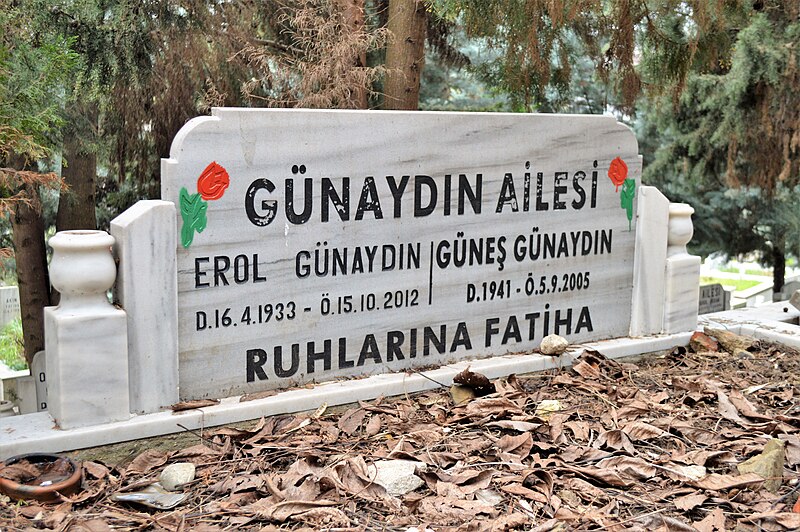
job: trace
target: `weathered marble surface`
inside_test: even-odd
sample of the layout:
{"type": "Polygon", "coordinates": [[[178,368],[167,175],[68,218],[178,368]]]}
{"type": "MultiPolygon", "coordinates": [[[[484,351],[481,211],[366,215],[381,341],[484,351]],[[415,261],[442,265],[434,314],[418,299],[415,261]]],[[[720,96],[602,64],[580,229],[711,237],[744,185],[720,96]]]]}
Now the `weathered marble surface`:
{"type": "Polygon", "coordinates": [[[128,314],[128,358],[131,412],[139,413],[153,412],[178,402],[178,381],[177,294],[177,269],[174,244],[176,232],[175,206],[170,202],[155,200],[139,201],[111,222],[111,233],[115,238],[115,255],[119,261],[115,297],[128,314]]]}
{"type": "Polygon", "coordinates": [[[701,261],[700,257],[686,254],[679,254],[667,258],[664,307],[664,333],[672,333],[693,330],[697,327],[698,318],[699,282],[701,261]]]}
{"type": "Polygon", "coordinates": [[[642,186],[639,190],[638,219],[636,243],[636,257],[634,269],[634,285],[630,334],[634,336],[662,333],[664,317],[664,300],[669,211],[669,201],[656,187],[642,186]]]}
{"type": "MultiPolygon", "coordinates": [[[[610,165],[617,156],[627,164],[629,176],[637,188],[642,166],[634,133],[610,117],[594,116],[216,109],[212,116],[191,120],[174,139],[170,159],[162,160],[162,198],[176,203],[179,236],[188,222],[180,216],[182,187],[188,197],[198,192],[198,178],[213,161],[229,174],[229,185],[217,199],[205,200],[205,228],[188,232],[193,239],[187,248],[177,238],[180,381],[181,398],[218,397],[352,375],[388,371],[535,348],[546,334],[559,333],[573,343],[627,335],[630,328],[636,205],[632,204],[631,223],[621,203],[621,191],[608,177],[610,165]],[[610,253],[516,261],[514,257],[515,239],[547,234],[584,234],[610,234],[610,253]],[[420,260],[403,269],[378,266],[370,272],[352,274],[354,254],[376,245],[379,258],[384,245],[418,250],[420,260]],[[496,249],[481,265],[443,266],[436,260],[441,242],[462,242],[462,238],[496,249]],[[314,253],[334,250],[349,251],[348,275],[318,275],[298,276],[298,254],[309,253],[312,270],[314,253]],[[302,214],[305,179],[309,177],[311,217],[307,223],[293,223],[285,213],[287,183],[294,185],[294,213],[302,214]],[[480,214],[474,213],[465,191],[463,213],[458,215],[460,173],[475,190],[481,173],[480,214]],[[340,196],[345,196],[345,176],[349,179],[349,207],[322,201],[322,179],[340,196]],[[268,225],[253,225],[247,212],[249,196],[251,214],[266,217],[274,199],[277,210],[268,225]],[[429,216],[415,216],[415,191],[418,215],[431,202],[433,185],[437,191],[437,204],[429,216]],[[543,173],[541,199],[549,210],[537,210],[537,173],[543,173]],[[400,185],[403,176],[411,176],[403,192],[393,195],[390,184],[400,185]],[[592,327],[576,324],[584,308],[590,315],[592,327]],[[403,334],[401,352],[390,358],[391,345],[403,334]],[[499,239],[504,237],[504,266],[497,265],[499,239]],[[506,176],[515,184],[516,202],[504,186],[506,176]],[[589,207],[594,174],[596,183],[595,207],[589,207]],[[525,315],[537,315],[533,335],[525,315]],[[536,293],[525,294],[529,273],[536,293]],[[411,352],[412,335],[418,337],[416,358],[411,352]],[[422,354],[426,333],[432,354],[422,354]],[[565,181],[555,181],[556,172],[567,172],[565,181]],[[555,331],[556,310],[564,323],[555,331]],[[554,210],[555,201],[564,201],[564,210],[554,210]],[[280,364],[276,364],[276,348],[282,350],[280,364]],[[496,297],[500,285],[511,289],[496,297]],[[527,198],[525,173],[531,175],[527,198]],[[434,344],[444,335],[443,350],[434,344]],[[572,181],[581,185],[583,201],[572,181]],[[345,222],[338,213],[350,210],[345,222]],[[374,296],[376,309],[367,311],[374,296]],[[215,264],[226,279],[214,273],[215,264]],[[329,207],[325,223],[323,203],[329,207]]],[[[196,202],[183,210],[197,215],[201,209],[196,202]]]]}
{"type": "Polygon", "coordinates": [[[127,337],[127,326],[125,312],[110,307],[106,310],[96,308],[81,312],[55,307],[45,307],[45,315],[48,393],[48,412],[60,428],[69,429],[115,421],[126,420],[130,417],[128,390],[127,337]]]}

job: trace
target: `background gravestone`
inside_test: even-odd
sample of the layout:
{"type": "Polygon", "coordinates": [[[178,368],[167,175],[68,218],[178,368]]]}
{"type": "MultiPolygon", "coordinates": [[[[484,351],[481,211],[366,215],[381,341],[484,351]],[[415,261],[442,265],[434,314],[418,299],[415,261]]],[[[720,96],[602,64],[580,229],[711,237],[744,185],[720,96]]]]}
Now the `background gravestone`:
{"type": "Polygon", "coordinates": [[[464,358],[533,350],[548,333],[559,333],[574,343],[628,335],[630,323],[636,212],[635,198],[642,169],[636,139],[630,130],[609,117],[591,116],[215,109],[213,115],[192,120],[176,136],[169,159],[162,160],[162,199],[176,203],[178,231],[177,246],[180,386],[182,398],[218,397],[294,385],[303,382],[447,363],[464,358]]]}
{"type": "Polygon", "coordinates": [[[19,291],[17,286],[4,286],[0,288],[0,328],[4,327],[13,320],[20,317],[19,291]]]}
{"type": "Polygon", "coordinates": [[[699,291],[699,307],[698,314],[704,314],[722,311],[730,309],[730,293],[725,291],[721,284],[712,284],[710,285],[701,285],[699,291]]]}

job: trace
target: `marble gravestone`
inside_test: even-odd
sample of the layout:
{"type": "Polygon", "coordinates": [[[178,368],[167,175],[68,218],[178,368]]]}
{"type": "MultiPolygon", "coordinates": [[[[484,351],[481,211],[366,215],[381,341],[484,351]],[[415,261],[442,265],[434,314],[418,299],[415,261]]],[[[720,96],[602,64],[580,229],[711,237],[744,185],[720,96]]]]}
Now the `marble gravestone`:
{"type": "Polygon", "coordinates": [[[722,285],[717,283],[717,284],[704,285],[699,287],[699,303],[698,314],[705,314],[729,310],[730,306],[730,293],[725,291],[722,285]]]}
{"type": "Polygon", "coordinates": [[[181,399],[222,397],[344,377],[449,363],[461,359],[520,352],[536,348],[544,336],[556,332],[574,343],[626,336],[630,331],[637,201],[642,166],[634,133],[611,117],[514,114],[215,109],[212,116],[193,119],[176,135],[169,159],[162,160],[162,199],[175,202],[177,213],[178,335],[181,399]]]}
{"type": "Polygon", "coordinates": [[[12,321],[20,317],[20,312],[19,291],[17,286],[4,286],[0,288],[0,327],[4,327],[12,321]]]}

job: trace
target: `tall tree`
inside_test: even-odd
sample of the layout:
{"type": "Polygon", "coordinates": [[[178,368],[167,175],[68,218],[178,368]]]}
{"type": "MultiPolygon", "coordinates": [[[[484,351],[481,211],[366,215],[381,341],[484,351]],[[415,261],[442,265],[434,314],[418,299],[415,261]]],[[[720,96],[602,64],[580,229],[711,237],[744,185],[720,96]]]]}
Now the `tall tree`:
{"type": "Polygon", "coordinates": [[[251,28],[242,28],[237,35],[242,45],[237,57],[242,58],[252,71],[249,81],[244,84],[243,91],[252,105],[278,107],[342,108],[365,108],[368,96],[373,92],[372,85],[384,70],[382,66],[370,66],[365,63],[367,54],[382,47],[386,37],[385,30],[367,23],[363,3],[352,0],[269,0],[256,6],[254,15],[261,23],[254,32],[251,28]]]}
{"type": "Polygon", "coordinates": [[[72,71],[77,56],[70,50],[70,42],[57,35],[37,33],[30,17],[14,1],[0,0],[0,116],[0,215],[8,215],[11,222],[20,296],[25,356],[29,363],[36,352],[44,349],[44,329],[42,308],[51,301],[44,246],[44,227],[39,198],[39,187],[60,187],[60,180],[55,174],[37,172],[37,162],[49,156],[53,140],[50,135],[61,122],[61,108],[65,84],[72,71]]]}
{"type": "Polygon", "coordinates": [[[794,206],[800,198],[800,69],[797,46],[800,41],[800,4],[773,0],[747,7],[747,16],[739,17],[743,24],[736,31],[728,55],[722,55],[714,67],[691,74],[679,99],[661,102],[661,112],[654,114],[651,126],[664,144],[642,177],[661,186],[676,198],[697,205],[696,225],[707,250],[710,244],[730,254],[757,252],[773,269],[773,289],[778,298],[784,284],[786,253],[798,253],[800,214],[794,206]]]}
{"type": "Polygon", "coordinates": [[[386,71],[384,85],[384,109],[417,110],[419,105],[420,82],[424,65],[425,51],[425,41],[427,26],[427,3],[423,0],[389,0],[388,9],[388,28],[390,36],[386,52],[386,71]]]}

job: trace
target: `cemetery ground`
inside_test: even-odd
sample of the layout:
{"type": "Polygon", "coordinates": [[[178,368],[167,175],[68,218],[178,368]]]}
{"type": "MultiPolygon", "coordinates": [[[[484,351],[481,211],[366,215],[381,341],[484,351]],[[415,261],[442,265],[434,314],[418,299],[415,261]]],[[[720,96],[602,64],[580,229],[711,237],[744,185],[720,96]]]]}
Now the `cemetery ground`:
{"type": "Polygon", "coordinates": [[[465,374],[469,386],[377,400],[341,408],[267,418],[260,421],[72,453],[73,458],[82,460],[85,473],[82,491],[56,504],[22,503],[4,498],[0,508],[0,528],[4,530],[294,530],[598,530],[797,530],[800,526],[797,498],[800,487],[800,353],[785,346],[715,332],[719,343],[702,337],[689,347],[631,360],[614,362],[590,350],[570,368],[483,382],[479,375],[465,374]],[[197,476],[180,490],[187,497],[173,509],[157,510],[132,503],[114,502],[114,493],[136,491],[156,481],[167,463],[195,463],[197,476]],[[372,466],[413,461],[399,481],[389,482],[372,466]]]}

